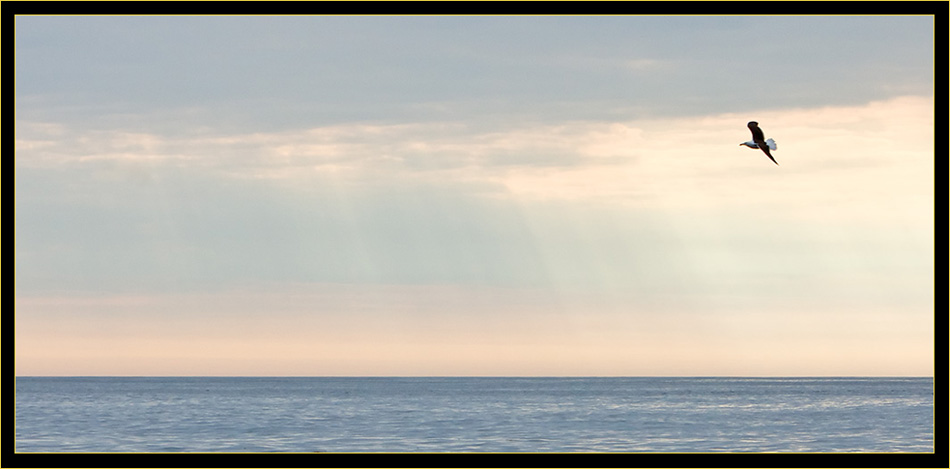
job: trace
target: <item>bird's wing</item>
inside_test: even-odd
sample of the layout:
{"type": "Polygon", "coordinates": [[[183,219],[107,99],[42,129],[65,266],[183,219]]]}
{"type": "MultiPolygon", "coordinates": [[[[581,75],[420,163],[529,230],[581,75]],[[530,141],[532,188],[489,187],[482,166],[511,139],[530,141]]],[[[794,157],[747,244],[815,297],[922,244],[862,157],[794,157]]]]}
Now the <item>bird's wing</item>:
{"type": "Polygon", "coordinates": [[[765,140],[763,131],[755,124],[750,123],[748,126],[752,133],[753,139],[757,143],[765,140]]]}
{"type": "Polygon", "coordinates": [[[769,150],[769,147],[765,145],[760,146],[760,147],[765,154],[777,165],[779,164],[777,162],[771,154],[769,150]]]}

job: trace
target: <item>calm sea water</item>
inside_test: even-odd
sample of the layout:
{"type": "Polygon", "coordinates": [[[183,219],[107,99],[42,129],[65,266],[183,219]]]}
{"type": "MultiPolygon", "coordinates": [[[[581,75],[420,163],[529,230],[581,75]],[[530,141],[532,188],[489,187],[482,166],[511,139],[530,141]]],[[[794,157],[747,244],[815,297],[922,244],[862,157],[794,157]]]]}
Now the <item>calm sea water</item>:
{"type": "Polygon", "coordinates": [[[591,452],[933,452],[933,379],[851,378],[826,379],[716,378],[84,378],[21,377],[16,379],[16,450],[22,452],[591,452]]]}

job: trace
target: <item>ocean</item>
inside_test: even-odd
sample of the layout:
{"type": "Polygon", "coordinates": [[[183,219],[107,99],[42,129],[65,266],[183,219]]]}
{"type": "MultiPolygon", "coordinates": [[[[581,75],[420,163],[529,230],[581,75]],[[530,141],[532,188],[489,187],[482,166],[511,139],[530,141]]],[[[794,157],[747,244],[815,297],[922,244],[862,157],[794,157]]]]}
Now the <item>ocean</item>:
{"type": "Polygon", "coordinates": [[[377,377],[17,377],[16,382],[16,452],[23,452],[574,452],[934,452],[934,399],[932,378],[496,378],[470,377],[424,378],[377,377]]]}

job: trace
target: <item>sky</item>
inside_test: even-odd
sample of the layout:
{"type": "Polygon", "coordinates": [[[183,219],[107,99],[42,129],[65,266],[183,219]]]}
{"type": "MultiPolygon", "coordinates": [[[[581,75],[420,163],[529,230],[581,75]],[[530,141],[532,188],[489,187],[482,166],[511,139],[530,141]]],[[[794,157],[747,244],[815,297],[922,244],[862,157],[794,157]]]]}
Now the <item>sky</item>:
{"type": "Polygon", "coordinates": [[[439,376],[933,376],[934,363],[934,18],[927,16],[19,16],[15,23],[15,297],[16,375],[439,376]],[[777,143],[776,166],[760,151],[738,145],[752,139],[746,123],[753,120],[777,143]]]}

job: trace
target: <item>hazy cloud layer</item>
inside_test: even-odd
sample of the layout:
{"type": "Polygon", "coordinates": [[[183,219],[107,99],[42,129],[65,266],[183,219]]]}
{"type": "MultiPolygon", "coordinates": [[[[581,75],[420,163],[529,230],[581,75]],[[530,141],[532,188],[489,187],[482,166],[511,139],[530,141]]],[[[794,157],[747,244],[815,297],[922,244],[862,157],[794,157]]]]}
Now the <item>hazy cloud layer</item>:
{"type": "MultiPolygon", "coordinates": [[[[779,259],[796,265],[791,272],[803,274],[814,266],[795,258],[834,259],[843,237],[851,238],[848,249],[868,249],[871,258],[889,255],[852,237],[872,229],[881,240],[907,229],[929,234],[933,204],[930,113],[928,99],[904,98],[857,107],[763,113],[762,120],[779,131],[781,171],[766,165],[764,156],[736,144],[748,138],[739,116],[724,115],[693,118],[515,128],[506,133],[481,133],[458,125],[348,125],[283,132],[187,138],[125,132],[85,132],[60,125],[18,125],[17,184],[18,288],[126,288],[179,287],[274,279],[299,281],[544,283],[553,281],[620,286],[683,275],[684,256],[693,246],[779,259]]],[[[707,252],[689,268],[701,276],[725,269],[726,258],[707,252]]],[[[925,254],[930,238],[925,235],[907,239],[925,254]]]]}
{"type": "Polygon", "coordinates": [[[526,121],[607,120],[773,109],[862,103],[901,94],[928,94],[932,88],[932,18],[925,17],[592,17],[17,17],[17,112],[28,120],[68,119],[93,126],[132,125],[140,112],[174,114],[179,121],[175,130],[204,126],[256,129],[302,128],[342,121],[465,121],[488,125],[509,125],[526,121]]]}

